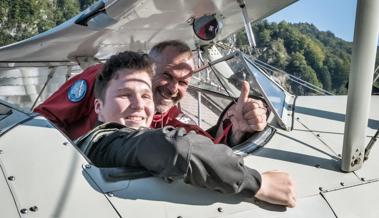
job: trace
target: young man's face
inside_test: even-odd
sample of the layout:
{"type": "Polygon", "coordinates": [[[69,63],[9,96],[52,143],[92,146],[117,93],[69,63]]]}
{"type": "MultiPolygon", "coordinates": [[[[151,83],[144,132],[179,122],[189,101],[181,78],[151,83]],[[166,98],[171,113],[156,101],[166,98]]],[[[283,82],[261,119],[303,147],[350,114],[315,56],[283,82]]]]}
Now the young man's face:
{"type": "Polygon", "coordinates": [[[190,81],[194,66],[192,57],[187,53],[179,54],[174,48],[169,46],[164,49],[160,56],[155,59],[156,67],[156,74],[153,79],[153,85],[155,106],[157,111],[158,112],[162,113],[167,111],[181,99],[185,95],[190,81]]]}
{"type": "Polygon", "coordinates": [[[116,72],[117,76],[111,80],[110,80],[106,89],[104,101],[97,99],[95,101],[95,110],[98,115],[99,121],[106,122],[116,122],[132,128],[149,127],[151,123],[154,113],[154,107],[153,96],[151,86],[151,79],[145,71],[130,69],[122,69],[116,72]]]}

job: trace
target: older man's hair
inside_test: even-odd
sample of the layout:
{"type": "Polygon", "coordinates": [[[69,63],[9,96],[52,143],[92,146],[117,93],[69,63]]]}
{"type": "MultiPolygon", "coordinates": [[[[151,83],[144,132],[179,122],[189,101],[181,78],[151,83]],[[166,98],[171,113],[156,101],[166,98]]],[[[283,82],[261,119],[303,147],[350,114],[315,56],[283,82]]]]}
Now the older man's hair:
{"type": "Polygon", "coordinates": [[[111,56],[106,62],[103,68],[101,73],[97,75],[94,91],[95,97],[104,101],[105,99],[105,95],[106,89],[108,85],[111,80],[118,77],[118,71],[125,69],[131,69],[140,71],[141,70],[147,73],[151,79],[154,75],[154,65],[152,60],[147,54],[143,53],[139,53],[131,51],[126,51],[120,53],[116,55],[111,56]]]}
{"type": "Polygon", "coordinates": [[[173,47],[179,54],[188,53],[189,57],[192,57],[192,52],[190,48],[185,42],[178,40],[166,40],[168,41],[163,41],[159,43],[152,47],[149,53],[149,56],[154,59],[159,56],[163,52],[165,48],[169,47],[173,47]]]}

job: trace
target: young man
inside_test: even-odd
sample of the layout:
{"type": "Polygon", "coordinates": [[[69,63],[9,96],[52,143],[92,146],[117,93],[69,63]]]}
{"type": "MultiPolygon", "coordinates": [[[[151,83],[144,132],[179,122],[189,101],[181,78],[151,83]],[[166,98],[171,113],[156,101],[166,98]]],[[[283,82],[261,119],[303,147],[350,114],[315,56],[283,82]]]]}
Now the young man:
{"type": "MultiPolygon", "coordinates": [[[[191,49],[183,42],[176,40],[170,40],[159,43],[152,48],[149,55],[152,57],[157,66],[156,74],[153,85],[155,104],[158,112],[155,116],[151,127],[158,128],[170,125],[177,127],[183,127],[189,130],[193,130],[200,134],[207,136],[216,142],[222,142],[231,145],[239,143],[244,135],[263,130],[266,125],[266,108],[261,101],[248,98],[244,101],[239,103],[243,113],[235,116],[234,110],[228,110],[229,117],[233,117],[232,122],[234,126],[228,125],[223,127],[221,120],[210,132],[203,131],[199,126],[183,122],[184,114],[176,105],[185,94],[194,68],[191,49]]],[[[84,134],[93,128],[96,121],[96,115],[93,109],[93,87],[95,75],[101,70],[102,65],[97,65],[88,69],[66,82],[61,88],[35,109],[35,111],[45,116],[72,139],[75,139],[84,134]]]]}
{"type": "Polygon", "coordinates": [[[261,175],[256,171],[245,166],[242,158],[234,154],[228,146],[221,144],[214,144],[210,139],[192,131],[188,132],[183,128],[177,128],[170,126],[158,129],[152,129],[148,128],[153,117],[154,109],[151,78],[153,71],[153,66],[147,55],[140,54],[133,52],[123,52],[110,58],[104,66],[102,73],[98,75],[95,86],[95,108],[99,121],[103,123],[78,140],[77,144],[92,161],[96,165],[100,167],[141,167],[147,170],[153,175],[168,179],[184,178],[184,182],[197,186],[226,193],[239,194],[245,197],[254,197],[271,203],[294,207],[296,202],[292,180],[286,173],[274,171],[266,172],[261,175]]]}

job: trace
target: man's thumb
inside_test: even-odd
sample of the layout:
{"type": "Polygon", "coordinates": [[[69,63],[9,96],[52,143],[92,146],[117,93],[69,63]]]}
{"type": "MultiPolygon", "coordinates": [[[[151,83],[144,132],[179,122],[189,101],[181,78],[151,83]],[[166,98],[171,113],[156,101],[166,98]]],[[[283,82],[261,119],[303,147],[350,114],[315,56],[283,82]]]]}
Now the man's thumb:
{"type": "Polygon", "coordinates": [[[238,99],[238,104],[247,102],[249,94],[250,88],[250,86],[248,82],[247,81],[243,81],[241,89],[241,91],[240,95],[238,99]]]}

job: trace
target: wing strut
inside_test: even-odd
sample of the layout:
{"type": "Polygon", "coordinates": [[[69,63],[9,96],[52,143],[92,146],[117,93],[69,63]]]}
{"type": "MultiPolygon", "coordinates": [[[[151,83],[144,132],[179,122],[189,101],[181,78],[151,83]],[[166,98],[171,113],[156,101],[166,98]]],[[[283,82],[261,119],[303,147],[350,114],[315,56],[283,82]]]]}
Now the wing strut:
{"type": "Polygon", "coordinates": [[[247,12],[246,5],[244,0],[237,0],[238,3],[241,9],[244,21],[245,30],[246,32],[250,47],[253,48],[257,47],[256,46],[256,44],[252,28],[251,26],[249,17],[247,12]]]}
{"type": "Polygon", "coordinates": [[[34,102],[31,107],[30,110],[33,111],[33,110],[41,96],[47,85],[53,77],[56,71],[56,67],[50,67],[49,69],[50,71],[47,77],[46,81],[43,86],[34,102]]]}
{"type": "Polygon", "coordinates": [[[349,76],[349,84],[347,104],[342,155],[342,159],[341,170],[348,172],[357,170],[362,167],[365,153],[364,147],[366,138],[366,133],[368,122],[371,94],[371,90],[375,66],[375,59],[377,47],[377,42],[379,31],[379,1],[358,0],[357,4],[356,17],[352,55],[352,59],[349,76]]]}

